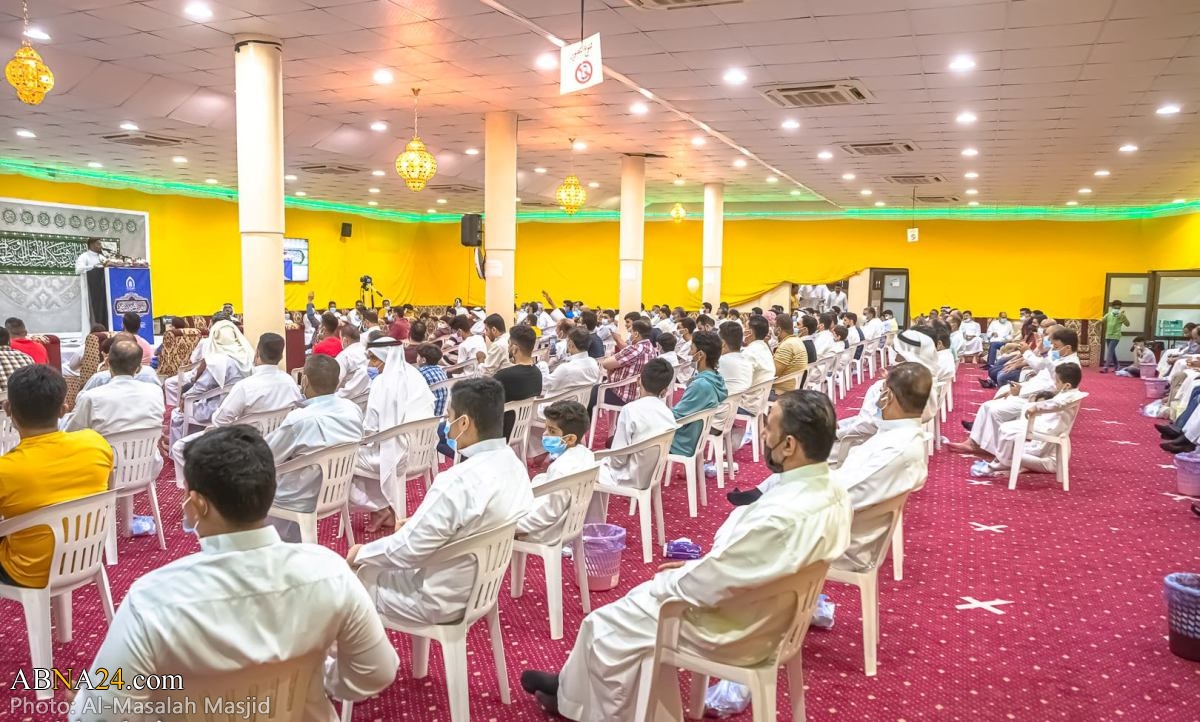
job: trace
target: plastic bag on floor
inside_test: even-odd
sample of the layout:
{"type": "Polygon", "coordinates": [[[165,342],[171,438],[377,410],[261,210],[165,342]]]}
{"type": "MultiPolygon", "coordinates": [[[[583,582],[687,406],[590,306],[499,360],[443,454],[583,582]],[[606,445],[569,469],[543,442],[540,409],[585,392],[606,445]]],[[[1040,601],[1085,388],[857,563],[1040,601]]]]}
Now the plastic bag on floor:
{"type": "Polygon", "coordinates": [[[1141,411],[1142,415],[1151,418],[1167,418],[1167,414],[1165,408],[1164,399],[1156,399],[1147,404],[1141,411]]]}
{"type": "Polygon", "coordinates": [[[155,522],[153,516],[133,516],[130,525],[130,532],[132,536],[143,536],[155,534],[156,530],[155,522]]]}
{"type": "Polygon", "coordinates": [[[723,718],[739,714],[748,708],[751,700],[750,690],[747,686],[725,680],[720,680],[708,688],[705,699],[705,716],[723,718]]]}
{"type": "Polygon", "coordinates": [[[818,600],[811,625],[823,629],[831,629],[834,625],[834,617],[836,604],[830,601],[828,595],[820,594],[818,600]]]}

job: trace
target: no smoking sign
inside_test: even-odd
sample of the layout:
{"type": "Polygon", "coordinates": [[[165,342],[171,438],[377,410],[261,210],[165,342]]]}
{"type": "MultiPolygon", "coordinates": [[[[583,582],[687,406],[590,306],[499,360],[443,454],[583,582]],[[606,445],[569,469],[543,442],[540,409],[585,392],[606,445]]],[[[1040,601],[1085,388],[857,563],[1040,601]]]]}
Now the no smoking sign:
{"type": "Polygon", "coordinates": [[[565,95],[597,85],[603,81],[600,34],[595,34],[580,42],[564,46],[560,52],[560,94],[565,95]]]}

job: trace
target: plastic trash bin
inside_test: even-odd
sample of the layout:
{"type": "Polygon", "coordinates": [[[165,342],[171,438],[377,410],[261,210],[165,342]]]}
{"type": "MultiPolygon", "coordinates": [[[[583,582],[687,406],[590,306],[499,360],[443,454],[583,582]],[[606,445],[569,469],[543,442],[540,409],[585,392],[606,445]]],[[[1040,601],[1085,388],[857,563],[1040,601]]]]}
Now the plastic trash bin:
{"type": "Polygon", "coordinates": [[[1183,495],[1200,497],[1200,452],[1195,451],[1177,454],[1174,458],[1174,464],[1177,470],[1177,487],[1178,493],[1183,495]]]}
{"type": "Polygon", "coordinates": [[[605,591],[616,587],[619,583],[621,555],[626,546],[626,530],[619,526],[608,524],[586,524],[583,529],[584,553],[590,591],[605,591]]]}
{"type": "Polygon", "coordinates": [[[1189,660],[1200,661],[1200,574],[1190,573],[1171,573],[1164,578],[1164,594],[1168,606],[1169,647],[1172,653],[1189,660]]]}

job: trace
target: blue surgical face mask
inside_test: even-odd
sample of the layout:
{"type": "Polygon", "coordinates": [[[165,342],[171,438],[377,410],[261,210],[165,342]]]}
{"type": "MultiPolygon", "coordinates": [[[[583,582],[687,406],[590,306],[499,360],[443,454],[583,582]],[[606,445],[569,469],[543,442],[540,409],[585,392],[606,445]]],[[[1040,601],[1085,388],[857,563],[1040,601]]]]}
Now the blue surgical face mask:
{"type": "Polygon", "coordinates": [[[1052,344],[1051,339],[1048,337],[1044,337],[1043,340],[1043,346],[1048,349],[1050,349],[1052,344]]]}
{"type": "Polygon", "coordinates": [[[457,417],[450,421],[443,421],[441,427],[442,434],[448,447],[453,451],[457,452],[457,437],[450,437],[450,430],[452,426],[461,417],[457,417]]]}
{"type": "Polygon", "coordinates": [[[182,528],[185,533],[194,535],[198,537],[198,524],[189,526],[186,512],[186,508],[190,500],[190,497],[184,500],[181,505],[181,524],[182,528]]]}
{"type": "Polygon", "coordinates": [[[542,440],[542,447],[548,454],[554,457],[559,456],[567,450],[568,446],[561,436],[557,436],[543,435],[542,440]]]}
{"type": "Polygon", "coordinates": [[[1058,361],[1061,357],[1060,352],[1056,349],[1051,349],[1049,356],[1052,361],[1058,361]]]}

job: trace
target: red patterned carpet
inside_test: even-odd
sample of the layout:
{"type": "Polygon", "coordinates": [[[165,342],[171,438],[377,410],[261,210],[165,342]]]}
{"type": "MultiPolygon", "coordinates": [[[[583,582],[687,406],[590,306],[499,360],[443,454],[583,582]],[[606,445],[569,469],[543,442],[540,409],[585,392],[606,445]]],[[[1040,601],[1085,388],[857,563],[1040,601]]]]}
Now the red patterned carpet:
{"type": "MultiPolygon", "coordinates": [[[[1162,577],[1171,571],[1200,569],[1200,521],[1189,512],[1186,499],[1175,499],[1172,460],[1158,448],[1151,421],[1137,415],[1143,384],[1087,371],[1083,388],[1091,393],[1075,428],[1071,491],[1064,494],[1050,475],[1023,475],[1016,492],[1000,482],[971,484],[970,459],[944,452],[934,455],[927,486],[910,501],[906,516],[905,581],[892,582],[890,562],[881,576],[881,638],[878,677],[863,677],[858,592],[853,587],[831,584],[825,589],[838,605],[835,629],[810,631],[804,651],[808,716],[812,720],[1084,720],[1193,721],[1200,718],[1200,665],[1173,656],[1167,649],[1162,577]],[[966,597],[1010,604],[958,609],[966,597]]],[[[471,719],[510,722],[545,719],[535,703],[520,691],[516,678],[524,668],[558,669],[565,658],[582,614],[572,584],[566,588],[566,640],[550,642],[540,561],[530,562],[523,599],[500,598],[514,704],[500,705],[485,625],[478,625],[471,638],[471,719]]],[[[382,697],[355,705],[355,720],[449,720],[439,652],[435,649],[427,680],[409,680],[408,642],[393,636],[403,662],[398,680],[382,697]]],[[[119,601],[134,578],[176,557],[197,550],[196,542],[180,530],[179,496],[173,483],[159,484],[169,550],[160,553],[152,537],[122,540],[120,567],[110,571],[114,596],[119,601]]],[[[74,642],[53,648],[57,666],[87,667],[107,628],[93,589],[76,593],[74,642]]],[[[697,520],[687,519],[685,489],[681,481],[665,490],[668,538],[687,535],[706,546],[729,507],[710,479],[709,505],[697,520]]],[[[20,608],[9,603],[0,626],[0,677],[5,684],[30,663],[20,608]]],[[[637,525],[632,519],[619,589],[593,595],[593,605],[603,605],[654,572],[641,562],[637,525]]],[[[991,395],[976,386],[974,371],[964,368],[956,388],[957,407],[945,429],[953,440],[963,436],[959,422],[991,395]]],[[[749,460],[749,447],[739,455],[741,487],[760,481],[767,471],[749,460]]],[[[322,526],[322,542],[344,552],[329,523],[322,526]]],[[[842,416],[856,409],[865,384],[841,404],[842,416]]],[[[789,719],[785,678],[780,683],[779,719],[789,719]]],[[[0,719],[35,719],[11,713],[7,703],[0,707],[0,719]]],[[[410,486],[410,505],[419,502],[422,488],[410,486]]],[[[613,519],[620,524],[624,514],[614,504],[613,519]]]]}

